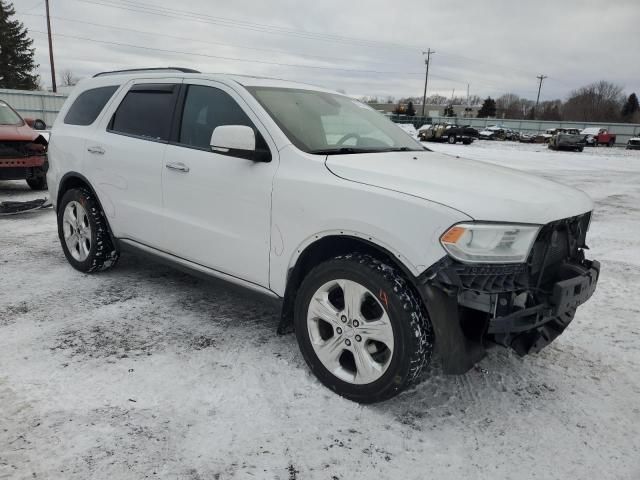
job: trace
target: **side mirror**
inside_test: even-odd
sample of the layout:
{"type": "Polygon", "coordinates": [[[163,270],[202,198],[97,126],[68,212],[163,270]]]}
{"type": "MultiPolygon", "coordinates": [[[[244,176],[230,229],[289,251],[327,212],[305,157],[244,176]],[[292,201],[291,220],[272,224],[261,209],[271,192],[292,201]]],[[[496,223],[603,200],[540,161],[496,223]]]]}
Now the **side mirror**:
{"type": "Polygon", "coordinates": [[[219,154],[232,156],[260,162],[269,162],[271,159],[271,152],[267,149],[256,149],[256,135],[252,127],[241,125],[225,125],[216,127],[212,134],[210,143],[212,151],[219,154]]]}
{"type": "Polygon", "coordinates": [[[39,119],[35,119],[28,117],[24,119],[25,123],[30,127],[36,130],[46,130],[46,124],[43,120],[39,119]]]}

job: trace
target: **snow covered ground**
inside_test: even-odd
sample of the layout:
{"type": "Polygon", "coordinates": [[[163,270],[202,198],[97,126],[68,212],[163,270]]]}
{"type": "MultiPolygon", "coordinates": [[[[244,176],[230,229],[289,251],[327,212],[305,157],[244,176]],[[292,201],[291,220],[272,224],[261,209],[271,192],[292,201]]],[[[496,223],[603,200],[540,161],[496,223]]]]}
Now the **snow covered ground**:
{"type": "MultiPolygon", "coordinates": [[[[386,403],[364,407],[341,398],[322,387],[307,370],[293,336],[275,336],[278,319],[275,308],[225,288],[134,257],[124,256],[116,269],[99,275],[83,276],[68,266],[57,241],[54,213],[50,210],[0,220],[0,479],[129,479],[152,478],[191,479],[264,478],[291,479],[557,478],[640,479],[640,152],[617,149],[587,149],[582,153],[551,152],[542,146],[480,141],[470,146],[429,144],[436,150],[527,170],[585,190],[597,201],[590,234],[591,256],[602,261],[602,277],[594,297],[582,307],[566,332],[542,353],[521,359],[505,349],[494,349],[476,368],[462,376],[443,376],[435,365],[419,386],[386,403]]],[[[0,182],[0,200],[40,197],[21,182],[0,182]]]]}

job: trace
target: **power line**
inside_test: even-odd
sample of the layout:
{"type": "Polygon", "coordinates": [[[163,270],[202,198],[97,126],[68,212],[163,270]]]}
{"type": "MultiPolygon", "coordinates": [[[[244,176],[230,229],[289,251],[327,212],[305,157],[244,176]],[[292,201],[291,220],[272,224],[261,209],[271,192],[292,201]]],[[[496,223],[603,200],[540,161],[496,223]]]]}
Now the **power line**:
{"type": "MultiPolygon", "coordinates": [[[[419,46],[393,42],[388,42],[301,30],[292,29],[266,24],[214,16],[194,11],[188,11],[166,7],[159,7],[152,4],[130,0],[75,0],[80,2],[156,15],[167,16],[171,18],[178,18],[189,21],[195,21],[214,24],[229,28],[241,28],[268,33],[299,36],[305,39],[345,43],[374,48],[384,47],[391,48],[397,48],[415,51],[420,51],[419,46]]],[[[467,57],[462,55],[440,52],[444,57],[457,58],[469,62],[473,62],[505,68],[518,72],[523,76],[529,76],[532,72],[473,57],[467,57]]]]}
{"type": "Polygon", "coordinates": [[[44,0],[43,0],[36,3],[31,7],[27,8],[24,12],[21,13],[28,12],[29,12],[41,6],[44,2],[44,0]]]}
{"type": "MultiPolygon", "coordinates": [[[[206,54],[165,49],[137,45],[120,42],[93,39],[87,37],[57,33],[52,36],[68,38],[110,45],[134,48],[152,51],[210,58],[219,59],[249,63],[256,63],[270,65],[303,68],[326,70],[342,71],[358,73],[392,74],[417,75],[422,75],[422,72],[410,72],[384,71],[322,66],[316,65],[308,65],[274,62],[217,55],[206,54]]],[[[47,34],[46,32],[35,30],[30,30],[31,33],[47,34]]]]}
{"type": "MultiPolygon", "coordinates": [[[[266,24],[242,21],[223,17],[217,17],[199,12],[174,9],[166,7],[159,7],[152,4],[130,0],[75,0],[80,2],[141,13],[209,24],[213,24],[228,28],[242,28],[263,33],[283,35],[290,35],[309,40],[314,40],[344,43],[365,47],[379,48],[381,47],[417,50],[417,46],[398,43],[384,42],[359,38],[290,29],[266,24]]],[[[494,65],[498,64],[464,56],[444,53],[445,56],[494,65]]],[[[442,76],[438,78],[464,84],[467,82],[442,76]]],[[[474,82],[490,86],[496,86],[485,82],[474,82]]]]}
{"type": "Polygon", "coordinates": [[[188,11],[155,6],[155,5],[127,0],[75,0],[79,2],[148,14],[203,23],[208,23],[230,28],[240,28],[264,33],[282,35],[289,35],[307,39],[350,44],[374,48],[384,47],[409,49],[419,51],[418,47],[406,45],[330,34],[291,29],[270,25],[243,21],[221,17],[217,17],[200,12],[188,11]]]}
{"type": "MultiPolygon", "coordinates": [[[[178,40],[185,41],[191,41],[211,45],[217,45],[236,48],[291,55],[335,61],[335,60],[348,61],[352,61],[354,58],[335,57],[316,55],[300,52],[245,46],[241,45],[221,42],[216,42],[194,38],[170,35],[130,28],[87,21],[55,16],[50,17],[59,21],[75,23],[83,25],[87,25],[116,30],[132,32],[137,34],[141,34],[178,40]]],[[[371,61],[369,59],[365,60],[369,63],[389,65],[400,65],[398,64],[391,64],[387,62],[371,61]]],[[[21,15],[46,18],[45,15],[39,14],[22,13],[21,15]]]]}

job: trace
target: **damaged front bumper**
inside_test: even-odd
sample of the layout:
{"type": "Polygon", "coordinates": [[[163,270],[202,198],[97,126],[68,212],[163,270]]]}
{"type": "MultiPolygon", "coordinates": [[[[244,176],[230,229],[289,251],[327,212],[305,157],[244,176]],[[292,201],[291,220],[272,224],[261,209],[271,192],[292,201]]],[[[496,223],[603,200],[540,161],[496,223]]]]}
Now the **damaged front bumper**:
{"type": "Polygon", "coordinates": [[[577,307],[587,301],[595,291],[600,272],[600,263],[584,259],[584,239],[589,221],[589,214],[552,223],[543,228],[527,263],[521,264],[465,264],[445,256],[418,278],[418,284],[435,331],[436,343],[446,373],[464,373],[485,355],[485,347],[489,342],[513,348],[520,356],[538,352],[561,334],[573,319],[577,307]]]}

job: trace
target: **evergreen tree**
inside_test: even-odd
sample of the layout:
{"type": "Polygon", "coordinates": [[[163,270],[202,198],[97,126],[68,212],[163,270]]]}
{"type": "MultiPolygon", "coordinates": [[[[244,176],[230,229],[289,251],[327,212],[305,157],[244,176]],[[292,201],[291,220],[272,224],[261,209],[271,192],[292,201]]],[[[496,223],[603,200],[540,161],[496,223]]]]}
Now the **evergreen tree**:
{"type": "Polygon", "coordinates": [[[496,104],[495,100],[490,97],[486,98],[481,108],[478,112],[477,117],[479,118],[496,117],[496,104]]]}
{"type": "Polygon", "coordinates": [[[35,71],[38,66],[34,62],[34,55],[33,40],[27,36],[27,30],[21,22],[11,18],[16,14],[13,5],[4,0],[0,0],[0,88],[34,90],[38,88],[38,77],[35,71]]]}
{"type": "Polygon", "coordinates": [[[632,93],[628,98],[623,107],[621,113],[623,118],[628,121],[638,112],[640,111],[640,107],[638,99],[636,94],[632,93]]]}
{"type": "Polygon", "coordinates": [[[415,116],[416,112],[412,101],[409,101],[406,107],[405,111],[406,115],[411,117],[415,116]]]}

